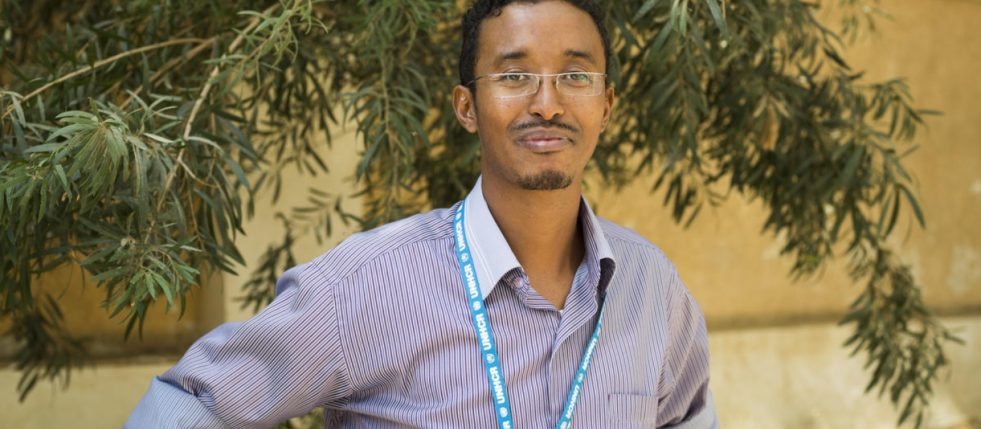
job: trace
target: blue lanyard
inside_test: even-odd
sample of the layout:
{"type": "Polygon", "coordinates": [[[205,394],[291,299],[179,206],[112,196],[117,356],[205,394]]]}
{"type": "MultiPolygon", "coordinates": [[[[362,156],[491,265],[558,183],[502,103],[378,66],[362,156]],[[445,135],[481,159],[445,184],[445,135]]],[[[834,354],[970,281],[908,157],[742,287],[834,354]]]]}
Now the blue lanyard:
{"type": "MultiPolygon", "coordinates": [[[[461,276],[469,302],[474,328],[479,344],[494,404],[499,429],[514,429],[514,425],[503,372],[486,309],[482,297],[471,252],[464,228],[464,201],[460,205],[456,213],[454,223],[456,250],[461,276]]],[[[604,298],[595,328],[577,371],[562,414],[556,425],[557,429],[568,429],[571,425],[571,419],[578,401],[589,365],[599,339],[605,303],[604,298]]]]}

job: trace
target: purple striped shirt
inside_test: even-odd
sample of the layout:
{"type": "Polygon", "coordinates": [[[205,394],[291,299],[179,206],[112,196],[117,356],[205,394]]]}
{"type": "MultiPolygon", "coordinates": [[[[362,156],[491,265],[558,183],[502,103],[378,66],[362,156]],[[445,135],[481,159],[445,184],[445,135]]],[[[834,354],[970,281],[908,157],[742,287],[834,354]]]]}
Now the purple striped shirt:
{"type": "MultiPolygon", "coordinates": [[[[130,417],[127,428],[268,427],[322,405],[329,420],[341,422],[341,427],[397,427],[496,428],[495,410],[454,251],[453,218],[456,206],[424,213],[353,236],[317,259],[289,270],[278,280],[276,300],[249,321],[222,325],[198,340],[173,368],[155,380],[130,417]]],[[[573,426],[585,428],[711,428],[718,427],[708,388],[708,347],[703,316],[672,264],[659,249],[632,231],[596,217],[583,199],[580,214],[586,251],[562,311],[536,293],[487,208],[479,181],[467,199],[465,224],[501,361],[517,428],[553,428],[565,404],[572,380],[598,317],[598,292],[607,291],[604,328],[572,419],[573,426]]]]}

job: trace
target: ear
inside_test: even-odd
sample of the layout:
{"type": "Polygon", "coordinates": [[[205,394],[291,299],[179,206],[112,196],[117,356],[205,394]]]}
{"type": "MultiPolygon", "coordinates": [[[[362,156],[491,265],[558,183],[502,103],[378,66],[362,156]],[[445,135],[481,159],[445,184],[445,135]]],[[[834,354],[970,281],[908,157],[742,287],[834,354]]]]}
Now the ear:
{"type": "Polygon", "coordinates": [[[615,88],[611,82],[607,87],[605,94],[605,105],[603,115],[602,125],[601,129],[605,129],[610,119],[615,102],[615,88]]]}
{"type": "Polygon", "coordinates": [[[457,85],[453,91],[453,98],[452,102],[456,117],[459,122],[465,129],[471,133],[475,133],[478,129],[477,125],[475,99],[474,95],[470,89],[465,86],[457,85]]]}

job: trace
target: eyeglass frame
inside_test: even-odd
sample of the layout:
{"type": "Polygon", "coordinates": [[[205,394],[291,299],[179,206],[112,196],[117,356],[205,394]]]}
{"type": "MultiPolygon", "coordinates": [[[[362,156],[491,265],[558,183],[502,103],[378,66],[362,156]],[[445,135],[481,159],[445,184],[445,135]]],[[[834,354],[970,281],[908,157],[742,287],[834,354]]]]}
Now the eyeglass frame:
{"type": "Polygon", "coordinates": [[[490,73],[476,77],[465,86],[474,85],[478,80],[511,75],[534,76],[537,82],[534,90],[525,94],[506,96],[494,96],[497,98],[506,99],[530,96],[537,94],[542,86],[542,81],[548,77],[555,77],[554,82],[555,88],[557,92],[563,95],[574,96],[597,96],[603,94],[602,88],[594,94],[568,94],[559,89],[559,76],[582,74],[588,75],[593,78],[600,77],[603,81],[603,87],[606,87],[608,80],[608,74],[597,72],[569,72],[544,74],[525,72],[505,72],[503,73],[490,73]]]}

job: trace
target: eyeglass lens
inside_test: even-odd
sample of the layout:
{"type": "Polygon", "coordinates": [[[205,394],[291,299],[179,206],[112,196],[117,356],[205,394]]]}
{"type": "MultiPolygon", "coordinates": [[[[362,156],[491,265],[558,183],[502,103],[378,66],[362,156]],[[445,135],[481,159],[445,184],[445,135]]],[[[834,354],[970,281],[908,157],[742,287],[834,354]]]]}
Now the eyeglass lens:
{"type": "Polygon", "coordinates": [[[593,96],[601,93],[605,82],[601,73],[565,73],[553,75],[541,75],[529,73],[505,73],[489,75],[487,80],[495,96],[505,98],[531,95],[537,93],[542,81],[548,77],[554,78],[555,89],[561,94],[575,96],[593,96]]]}

